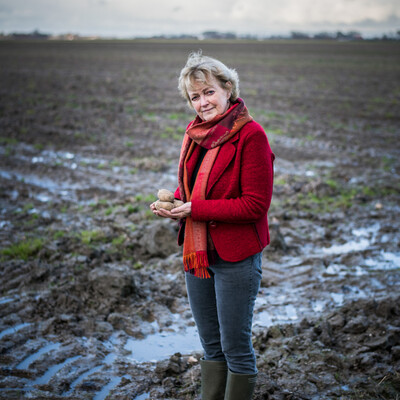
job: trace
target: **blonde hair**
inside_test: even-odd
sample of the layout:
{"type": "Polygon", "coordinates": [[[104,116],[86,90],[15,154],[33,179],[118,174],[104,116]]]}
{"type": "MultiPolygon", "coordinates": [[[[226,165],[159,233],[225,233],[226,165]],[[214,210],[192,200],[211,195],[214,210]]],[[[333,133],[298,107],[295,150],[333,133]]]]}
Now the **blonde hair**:
{"type": "Polygon", "coordinates": [[[209,83],[212,78],[215,78],[222,88],[228,90],[231,94],[229,100],[233,103],[239,96],[239,78],[237,72],[233,69],[229,68],[221,62],[213,58],[203,55],[201,49],[200,51],[190,53],[185,66],[180,73],[178,84],[178,88],[181,94],[187,101],[190,107],[193,107],[188,92],[188,88],[196,81],[204,83],[204,84],[209,83]]]}

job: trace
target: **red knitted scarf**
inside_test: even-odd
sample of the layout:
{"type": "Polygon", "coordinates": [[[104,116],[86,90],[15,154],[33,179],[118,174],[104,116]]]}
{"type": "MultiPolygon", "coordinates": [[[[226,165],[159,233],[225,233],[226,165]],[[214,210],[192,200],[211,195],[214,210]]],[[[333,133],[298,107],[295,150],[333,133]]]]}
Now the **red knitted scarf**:
{"type": "MultiPolygon", "coordinates": [[[[219,151],[221,145],[232,137],[248,122],[252,120],[242,99],[239,98],[224,114],[218,115],[209,121],[203,121],[197,116],[195,120],[189,125],[184,137],[181,150],[178,175],[179,189],[181,198],[185,203],[194,200],[205,200],[207,184],[210,173],[219,151]],[[208,149],[199,169],[195,183],[191,192],[190,188],[186,164],[192,154],[196,144],[208,149]]],[[[205,222],[193,221],[192,217],[187,217],[186,221],[183,251],[183,261],[185,270],[200,278],[209,278],[210,275],[207,269],[209,262],[207,254],[207,226],[205,222]]]]}

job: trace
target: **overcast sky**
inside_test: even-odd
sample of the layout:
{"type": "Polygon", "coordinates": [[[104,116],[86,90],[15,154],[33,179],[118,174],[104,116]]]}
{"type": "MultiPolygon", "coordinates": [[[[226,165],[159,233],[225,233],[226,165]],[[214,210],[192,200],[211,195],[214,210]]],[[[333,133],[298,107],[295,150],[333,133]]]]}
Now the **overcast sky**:
{"type": "Polygon", "coordinates": [[[258,35],[287,34],[294,30],[310,33],[325,31],[330,32],[356,30],[367,36],[395,32],[400,29],[400,0],[236,0],[203,0],[199,1],[181,0],[66,0],[0,0],[0,32],[29,32],[37,29],[42,32],[55,34],[66,33],[77,33],[83,35],[96,35],[118,37],[146,36],[161,34],[198,34],[207,30],[228,31],[240,34],[254,34],[258,35]]]}

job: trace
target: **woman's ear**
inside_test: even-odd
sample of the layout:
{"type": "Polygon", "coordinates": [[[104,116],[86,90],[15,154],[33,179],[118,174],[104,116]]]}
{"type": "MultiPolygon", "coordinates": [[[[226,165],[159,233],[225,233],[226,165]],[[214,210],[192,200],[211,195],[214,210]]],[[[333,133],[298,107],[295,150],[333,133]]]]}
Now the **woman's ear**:
{"type": "Polygon", "coordinates": [[[232,94],[232,83],[229,81],[228,80],[225,84],[225,87],[227,91],[228,96],[228,100],[229,100],[232,94]]]}

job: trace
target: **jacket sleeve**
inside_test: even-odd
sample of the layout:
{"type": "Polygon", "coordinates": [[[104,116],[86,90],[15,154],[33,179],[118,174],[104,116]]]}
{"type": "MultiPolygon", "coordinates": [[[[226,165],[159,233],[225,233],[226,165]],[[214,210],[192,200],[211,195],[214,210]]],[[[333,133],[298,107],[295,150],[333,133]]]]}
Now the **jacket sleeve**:
{"type": "Polygon", "coordinates": [[[175,191],[174,195],[175,199],[181,200],[179,188],[179,186],[175,191]]]}
{"type": "Polygon", "coordinates": [[[255,222],[264,216],[268,211],[271,201],[273,185],[273,161],[275,157],[270,148],[265,132],[261,128],[248,134],[241,150],[241,159],[239,181],[240,194],[238,198],[220,199],[213,200],[209,199],[192,201],[192,215],[193,220],[202,221],[218,221],[230,223],[251,223],[255,222]]]}

